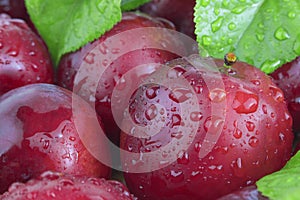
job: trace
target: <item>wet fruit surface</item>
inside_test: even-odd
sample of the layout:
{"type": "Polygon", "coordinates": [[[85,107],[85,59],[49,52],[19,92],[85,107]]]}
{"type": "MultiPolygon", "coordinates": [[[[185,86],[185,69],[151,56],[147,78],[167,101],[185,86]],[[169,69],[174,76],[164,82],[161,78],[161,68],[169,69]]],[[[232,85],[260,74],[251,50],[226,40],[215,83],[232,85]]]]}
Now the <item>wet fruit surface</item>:
{"type": "Polygon", "coordinates": [[[115,181],[111,180],[109,181],[104,179],[88,177],[80,176],[63,175],[63,174],[55,172],[47,171],[37,178],[29,181],[25,184],[21,183],[14,183],[9,189],[9,191],[4,194],[0,197],[3,200],[37,200],[44,199],[42,200],[54,199],[58,200],[71,199],[77,199],[92,200],[96,199],[123,200],[131,200],[135,199],[133,195],[131,195],[126,187],[122,183],[115,181]]]}
{"type": "Polygon", "coordinates": [[[300,78],[299,80],[300,72],[300,57],[297,57],[294,61],[285,64],[271,74],[276,85],[283,90],[284,95],[288,105],[288,107],[293,119],[293,128],[294,132],[299,133],[300,131],[300,123],[299,125],[300,117],[300,78]]]}
{"type": "MultiPolygon", "coordinates": [[[[119,52],[126,52],[111,63],[107,63],[107,60],[101,60],[102,66],[98,65],[98,67],[105,67],[106,69],[101,77],[97,77],[94,81],[98,86],[96,94],[92,94],[93,98],[87,98],[87,101],[94,103],[97,111],[104,123],[105,130],[108,136],[115,144],[119,144],[119,134],[120,130],[114,119],[111,109],[111,98],[114,87],[123,81],[122,76],[129,71],[142,65],[149,64],[148,68],[144,68],[137,73],[134,78],[137,79],[153,72],[156,68],[155,63],[164,63],[179,56],[171,52],[164,51],[159,49],[148,48],[157,43],[162,36],[158,34],[156,36],[156,41],[149,40],[147,36],[136,36],[144,38],[144,46],[140,44],[138,49],[132,49],[133,45],[128,44],[128,35],[123,38],[118,38],[120,45],[115,47],[110,52],[108,47],[104,44],[102,42],[108,38],[123,32],[134,29],[150,27],[165,28],[169,28],[173,29],[172,24],[166,24],[166,23],[142,14],[134,13],[123,13],[122,21],[115,25],[112,29],[97,40],[92,43],[88,44],[75,53],[68,54],[63,57],[59,65],[58,74],[58,83],[59,85],[72,90],[74,86],[74,80],[82,62],[88,63],[86,67],[90,67],[92,72],[95,60],[101,54],[105,55],[109,54],[113,55],[119,52]],[[94,48],[100,48],[97,54],[88,52],[94,48]]],[[[166,45],[170,49],[180,49],[179,42],[170,37],[168,40],[161,41],[162,46],[166,45]]],[[[90,97],[90,94],[83,94],[89,97],[90,97]]]]}
{"type": "Polygon", "coordinates": [[[53,83],[53,71],[50,56],[46,47],[42,40],[29,28],[23,20],[15,19],[10,19],[9,15],[2,14],[0,17],[0,83],[0,95],[12,89],[25,85],[35,83],[53,83]]]}
{"type": "Polygon", "coordinates": [[[90,106],[83,100],[75,96],[69,91],[60,87],[48,84],[30,84],[13,90],[5,94],[0,97],[0,188],[0,192],[4,192],[12,182],[19,181],[23,182],[37,176],[46,170],[53,170],[66,173],[105,177],[110,177],[110,169],[95,159],[84,146],[82,141],[88,141],[100,146],[103,152],[109,155],[105,149],[105,145],[99,141],[95,140],[95,134],[99,134],[98,124],[98,120],[93,118],[92,112],[90,106]],[[80,114],[74,116],[72,106],[74,100],[78,101],[80,114]],[[84,133],[78,131],[84,129],[84,133]]]}
{"type": "Polygon", "coordinates": [[[202,60],[198,61],[188,58],[189,63],[200,64],[199,68],[191,66],[187,61],[177,60],[170,62],[169,67],[178,72],[179,76],[187,81],[188,85],[180,84],[178,78],[170,82],[170,87],[149,84],[141,86],[132,97],[129,111],[135,131],[131,132],[121,132],[121,148],[140,155],[136,160],[121,154],[124,170],[128,172],[124,174],[127,187],[140,199],[215,199],[243,187],[254,184],[257,180],[265,175],[280,169],[291,156],[293,137],[291,128],[292,120],[285,104],[282,91],[262,72],[256,68],[247,64],[239,62],[233,64],[231,68],[223,68],[223,62],[219,60],[215,61],[221,73],[212,69],[214,62],[202,60]],[[142,173],[131,173],[142,169],[148,169],[151,165],[146,154],[150,152],[157,152],[156,161],[162,165],[160,169],[142,173]],[[197,103],[188,103],[193,96],[197,96],[197,103]],[[169,159],[169,155],[178,155],[175,161],[169,159]],[[142,127],[144,138],[138,136],[142,127]],[[173,142],[173,148],[167,148],[167,144],[173,142]],[[155,95],[149,95],[147,91],[155,91],[155,95]],[[184,148],[183,143],[189,143],[188,148],[184,148]],[[184,137],[190,137],[190,140],[183,140],[184,137]],[[198,123],[197,127],[193,126],[198,123]]]}

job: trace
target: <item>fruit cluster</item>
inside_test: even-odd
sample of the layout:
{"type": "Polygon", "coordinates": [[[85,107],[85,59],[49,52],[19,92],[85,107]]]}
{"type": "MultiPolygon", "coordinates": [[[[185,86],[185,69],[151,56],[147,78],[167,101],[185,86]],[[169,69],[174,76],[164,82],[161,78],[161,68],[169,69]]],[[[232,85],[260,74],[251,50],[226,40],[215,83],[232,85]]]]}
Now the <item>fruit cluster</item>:
{"type": "Polygon", "coordinates": [[[293,146],[300,131],[300,85],[299,77],[300,69],[300,57],[284,65],[269,75],[257,68],[244,62],[238,61],[232,52],[229,59],[225,55],[225,60],[200,57],[197,49],[193,44],[195,26],[192,18],[195,1],[153,1],[144,5],[134,12],[123,12],[121,21],[99,38],[85,45],[78,50],[64,55],[55,69],[46,45],[29,19],[23,0],[15,1],[0,1],[0,61],[0,199],[65,199],[67,194],[69,199],[114,199],[118,200],[137,199],[144,200],[157,199],[161,200],[206,199],[266,199],[256,189],[255,182],[261,178],[282,168],[293,154],[293,146]]]}

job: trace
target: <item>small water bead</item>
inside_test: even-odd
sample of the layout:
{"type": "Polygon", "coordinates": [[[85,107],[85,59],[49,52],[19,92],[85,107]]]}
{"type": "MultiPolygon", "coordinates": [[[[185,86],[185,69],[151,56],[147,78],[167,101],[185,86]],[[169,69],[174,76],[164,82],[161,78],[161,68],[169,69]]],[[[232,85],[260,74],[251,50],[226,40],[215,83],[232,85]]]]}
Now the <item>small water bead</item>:
{"type": "Polygon", "coordinates": [[[212,42],[212,38],[210,36],[204,35],[202,38],[202,44],[205,46],[210,46],[212,42]]]}
{"type": "Polygon", "coordinates": [[[232,22],[228,24],[228,29],[231,30],[235,30],[236,28],[236,24],[232,22]]]}
{"type": "Polygon", "coordinates": [[[294,19],[296,17],[296,13],[294,11],[290,11],[288,12],[288,16],[290,19],[294,19]]]}
{"type": "Polygon", "coordinates": [[[199,121],[203,118],[203,114],[201,112],[197,111],[193,112],[191,112],[190,117],[191,120],[195,122],[199,121]]]}
{"type": "Polygon", "coordinates": [[[260,42],[262,42],[264,40],[265,36],[264,34],[256,33],[256,39],[260,42]]]}
{"type": "Polygon", "coordinates": [[[209,92],[209,98],[212,102],[216,102],[215,103],[224,101],[226,97],[226,93],[223,89],[217,88],[215,88],[209,92]]]}
{"type": "Polygon", "coordinates": [[[258,97],[256,94],[252,93],[248,93],[241,91],[237,91],[232,105],[233,109],[238,113],[248,114],[256,111],[258,106],[258,97]]]}
{"type": "Polygon", "coordinates": [[[201,0],[200,3],[201,6],[206,7],[210,4],[210,0],[201,0]]]}
{"type": "Polygon", "coordinates": [[[219,17],[214,21],[212,22],[211,27],[212,32],[216,32],[217,31],[221,28],[223,23],[224,17],[219,17]]]}
{"type": "Polygon", "coordinates": [[[251,136],[253,137],[250,137],[248,143],[251,147],[255,147],[258,146],[259,141],[255,136],[251,136]]]}
{"type": "Polygon", "coordinates": [[[243,6],[238,6],[232,9],[231,12],[235,14],[240,14],[245,11],[247,7],[242,5],[243,6]]]}
{"type": "Polygon", "coordinates": [[[286,29],[282,28],[284,27],[281,27],[277,28],[274,34],[275,38],[280,41],[286,40],[286,39],[290,38],[290,36],[286,29]]]}

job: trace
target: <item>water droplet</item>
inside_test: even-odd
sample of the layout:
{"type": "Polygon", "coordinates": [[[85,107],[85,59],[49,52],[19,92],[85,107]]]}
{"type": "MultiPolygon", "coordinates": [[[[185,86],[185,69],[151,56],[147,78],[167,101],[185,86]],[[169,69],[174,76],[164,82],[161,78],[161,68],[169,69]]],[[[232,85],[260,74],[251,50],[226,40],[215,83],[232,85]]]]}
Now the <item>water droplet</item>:
{"type": "Polygon", "coordinates": [[[202,38],[202,42],[204,46],[210,46],[212,42],[212,38],[210,36],[204,35],[202,38]]]}
{"type": "Polygon", "coordinates": [[[177,156],[177,162],[180,164],[188,164],[189,162],[189,155],[185,150],[184,152],[183,150],[179,152],[177,156]]]}
{"type": "Polygon", "coordinates": [[[279,136],[280,141],[284,141],[285,139],[285,135],[282,133],[280,133],[279,136]]]}
{"type": "Polygon", "coordinates": [[[215,6],[214,11],[215,15],[219,15],[220,13],[220,9],[216,7],[215,6]]]}
{"type": "Polygon", "coordinates": [[[191,120],[195,122],[199,121],[203,118],[203,114],[201,112],[197,111],[195,112],[191,112],[190,117],[191,120]]]}
{"type": "Polygon", "coordinates": [[[189,89],[183,88],[177,88],[173,90],[172,91],[169,95],[169,98],[175,102],[178,103],[182,103],[186,101],[191,98],[193,94],[192,93],[189,89]]]}
{"type": "Polygon", "coordinates": [[[146,109],[145,114],[146,119],[150,121],[152,120],[157,116],[158,112],[157,107],[153,104],[152,104],[146,109]]]}
{"type": "Polygon", "coordinates": [[[255,85],[259,86],[261,83],[261,81],[259,80],[251,80],[251,82],[255,85]]]}
{"type": "Polygon", "coordinates": [[[76,141],[76,137],[72,136],[71,137],[70,135],[69,140],[73,142],[76,141]]]}
{"type": "Polygon", "coordinates": [[[211,116],[207,118],[204,123],[204,130],[208,133],[215,134],[219,132],[219,131],[223,129],[224,123],[224,119],[221,118],[216,116],[211,116]]]}
{"type": "Polygon", "coordinates": [[[15,50],[8,52],[8,55],[11,56],[15,57],[18,56],[19,52],[15,50]]]}
{"type": "Polygon", "coordinates": [[[236,128],[235,127],[233,134],[233,135],[236,139],[240,139],[242,136],[242,131],[240,129],[236,128]]]}
{"type": "Polygon", "coordinates": [[[264,28],[264,24],[263,23],[259,23],[258,26],[259,28],[263,29],[264,28]]]}
{"type": "Polygon", "coordinates": [[[278,102],[283,102],[284,100],[284,96],[282,92],[278,87],[274,86],[271,86],[269,87],[270,91],[270,95],[274,97],[272,98],[276,99],[274,100],[278,102]]]}
{"type": "Polygon", "coordinates": [[[209,92],[209,98],[211,101],[216,103],[224,101],[226,97],[226,93],[223,89],[217,88],[215,88],[209,92]]]}
{"type": "Polygon", "coordinates": [[[251,147],[255,147],[258,146],[259,141],[255,136],[251,136],[253,137],[250,137],[248,143],[251,147]]]}
{"type": "Polygon", "coordinates": [[[252,93],[248,93],[241,91],[237,91],[232,105],[233,109],[238,113],[249,114],[247,113],[252,113],[256,111],[258,106],[258,97],[256,94],[252,93]]]}
{"type": "Polygon", "coordinates": [[[228,24],[228,29],[231,30],[235,30],[236,28],[236,24],[232,22],[228,24]]]}
{"type": "Polygon", "coordinates": [[[212,32],[216,32],[217,31],[222,27],[222,22],[223,24],[224,17],[219,17],[214,21],[212,22],[211,26],[212,32]]]}
{"type": "Polygon", "coordinates": [[[294,52],[298,55],[300,54],[300,34],[298,34],[294,43],[293,48],[294,52]]]}
{"type": "Polygon", "coordinates": [[[108,53],[109,52],[108,48],[104,42],[103,42],[99,44],[99,49],[100,53],[104,54],[104,55],[108,53]]]}
{"type": "Polygon", "coordinates": [[[258,41],[262,42],[263,41],[265,36],[263,35],[265,34],[256,33],[256,37],[258,41]]]}
{"type": "Polygon", "coordinates": [[[147,88],[147,89],[145,93],[147,98],[152,99],[154,99],[157,95],[159,87],[158,86],[156,87],[147,88]]]}
{"type": "Polygon", "coordinates": [[[237,158],[236,163],[238,168],[242,168],[242,159],[241,158],[237,158]]]}
{"type": "Polygon", "coordinates": [[[175,126],[180,126],[181,124],[181,120],[182,122],[181,116],[179,114],[175,114],[171,116],[173,117],[171,119],[172,123],[171,127],[173,128],[175,126]]]}
{"type": "Polygon", "coordinates": [[[251,132],[254,131],[255,127],[255,124],[253,122],[249,121],[246,122],[246,127],[250,133],[251,132]]]}
{"type": "Polygon", "coordinates": [[[179,77],[184,73],[187,71],[179,65],[178,65],[176,66],[175,66],[168,70],[167,77],[167,78],[172,79],[178,78],[179,77]]]}
{"type": "Polygon", "coordinates": [[[279,27],[275,32],[274,35],[276,39],[282,41],[287,39],[291,37],[290,36],[288,32],[283,27],[279,27]]]}
{"type": "Polygon", "coordinates": [[[210,0],[201,0],[200,3],[201,6],[205,7],[209,5],[210,4],[210,0]]]}
{"type": "Polygon", "coordinates": [[[95,54],[90,52],[84,57],[84,61],[88,63],[89,64],[93,64],[94,62],[94,60],[95,54]]]}
{"type": "Polygon", "coordinates": [[[289,11],[288,13],[288,17],[292,19],[294,19],[296,17],[296,13],[293,11],[289,11]]]}
{"type": "Polygon", "coordinates": [[[226,6],[227,8],[230,2],[227,0],[223,0],[222,2],[222,6],[226,8],[226,6]]]}
{"type": "Polygon", "coordinates": [[[36,52],[32,51],[30,51],[29,54],[31,56],[35,56],[36,54],[36,52]]]}
{"type": "Polygon", "coordinates": [[[239,14],[243,12],[246,8],[245,6],[238,6],[234,8],[230,11],[235,14],[239,14]]]}

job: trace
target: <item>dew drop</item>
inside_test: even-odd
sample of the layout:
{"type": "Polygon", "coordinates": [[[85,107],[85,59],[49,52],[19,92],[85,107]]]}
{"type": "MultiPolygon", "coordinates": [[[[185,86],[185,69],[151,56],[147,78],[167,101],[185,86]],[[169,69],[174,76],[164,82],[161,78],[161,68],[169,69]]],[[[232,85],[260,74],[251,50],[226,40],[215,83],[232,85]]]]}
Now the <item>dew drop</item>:
{"type": "Polygon", "coordinates": [[[270,89],[270,95],[273,96],[274,100],[278,102],[283,102],[284,100],[284,96],[281,90],[277,87],[272,86],[268,88],[270,89]]]}
{"type": "Polygon", "coordinates": [[[216,7],[215,6],[214,11],[215,15],[219,15],[220,13],[220,9],[216,7]]]}
{"type": "Polygon", "coordinates": [[[216,103],[224,101],[226,97],[226,93],[223,89],[217,88],[215,88],[209,92],[209,98],[211,101],[216,103]]]}
{"type": "Polygon", "coordinates": [[[15,57],[18,56],[19,52],[14,50],[7,53],[9,54],[7,55],[15,57]]]}
{"type": "Polygon", "coordinates": [[[237,91],[233,102],[232,106],[235,111],[240,114],[240,113],[247,114],[252,113],[256,111],[258,106],[258,97],[256,94],[252,93],[248,93],[241,91],[237,91]]]}
{"type": "Polygon", "coordinates": [[[189,89],[183,88],[178,88],[174,89],[169,95],[169,98],[175,102],[178,103],[182,103],[186,101],[192,97],[192,93],[189,89]]]}
{"type": "Polygon", "coordinates": [[[150,87],[152,88],[147,88],[147,89],[145,93],[147,98],[150,99],[154,99],[157,95],[159,87],[150,87]]]}
{"type": "Polygon", "coordinates": [[[210,46],[212,42],[212,38],[210,36],[204,35],[202,38],[202,42],[204,46],[210,46]]]}
{"type": "Polygon", "coordinates": [[[296,17],[296,13],[294,11],[290,11],[289,13],[288,11],[288,17],[292,19],[294,19],[296,17]]]}
{"type": "Polygon", "coordinates": [[[255,136],[251,136],[253,137],[250,137],[248,143],[251,147],[255,147],[258,146],[259,141],[255,136]]]}
{"type": "Polygon", "coordinates": [[[90,52],[84,57],[84,61],[88,63],[89,64],[93,64],[94,62],[94,60],[95,54],[90,52]]]}
{"type": "Polygon", "coordinates": [[[227,7],[229,6],[229,1],[227,0],[223,0],[222,2],[222,6],[226,8],[227,7]]]}
{"type": "Polygon", "coordinates": [[[236,24],[232,22],[228,24],[228,29],[231,30],[231,31],[236,29],[236,24]]]}
{"type": "Polygon", "coordinates": [[[201,0],[200,3],[201,6],[205,7],[209,5],[210,4],[210,0],[201,0]]]}
{"type": "Polygon", "coordinates": [[[151,120],[152,120],[157,116],[158,112],[158,111],[157,107],[153,104],[152,104],[146,109],[145,114],[146,119],[150,121],[151,120]]]}
{"type": "Polygon", "coordinates": [[[279,29],[278,27],[274,34],[275,38],[280,41],[286,40],[286,39],[290,38],[290,36],[288,32],[283,27],[279,27],[279,29]]]}
{"type": "Polygon", "coordinates": [[[253,122],[249,121],[246,122],[246,127],[250,133],[251,132],[254,131],[255,127],[255,124],[253,122]]]}
{"type": "Polygon", "coordinates": [[[280,141],[284,141],[285,139],[285,135],[282,133],[280,133],[279,136],[280,141]]]}
{"type": "Polygon", "coordinates": [[[176,114],[172,115],[171,122],[172,120],[172,127],[171,125],[172,129],[174,126],[180,126],[181,124],[181,120],[182,122],[181,116],[179,114],[176,114]]]}
{"type": "Polygon", "coordinates": [[[221,28],[223,23],[224,17],[219,17],[214,21],[212,22],[211,26],[212,32],[216,32],[217,31],[221,28]]]}
{"type": "Polygon", "coordinates": [[[243,11],[247,8],[244,6],[238,6],[234,8],[231,10],[232,13],[237,14],[241,14],[243,12],[245,12],[243,11]]]}
{"type": "Polygon", "coordinates": [[[224,119],[221,118],[216,116],[211,116],[207,118],[204,123],[204,130],[208,133],[215,134],[219,132],[219,131],[223,129],[224,125],[224,119]]]}
{"type": "Polygon", "coordinates": [[[262,42],[263,41],[265,36],[263,35],[265,34],[256,33],[256,37],[258,41],[262,42]]]}
{"type": "Polygon", "coordinates": [[[188,164],[189,162],[189,155],[185,150],[184,152],[183,150],[179,152],[177,156],[177,162],[180,164],[188,164]]]}
{"type": "Polygon", "coordinates": [[[191,112],[190,117],[191,120],[195,122],[196,122],[200,121],[203,117],[203,114],[201,112],[197,111],[193,112],[191,112]]]}
{"type": "Polygon", "coordinates": [[[236,139],[240,139],[242,136],[242,131],[240,129],[236,128],[235,127],[233,134],[233,135],[236,139]]]}

